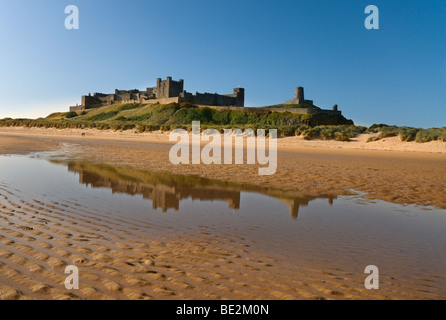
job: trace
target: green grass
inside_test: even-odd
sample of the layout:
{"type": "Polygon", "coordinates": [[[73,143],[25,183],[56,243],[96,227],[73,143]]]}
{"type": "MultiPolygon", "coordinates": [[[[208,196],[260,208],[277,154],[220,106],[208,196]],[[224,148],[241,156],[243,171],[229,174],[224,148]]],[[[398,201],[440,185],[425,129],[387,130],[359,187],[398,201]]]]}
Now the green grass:
{"type": "MultiPolygon", "coordinates": [[[[60,119],[64,119],[66,115],[66,112],[55,112],[57,113],[53,113],[46,117],[46,119],[55,119],[53,120],[60,119]]],[[[8,118],[11,120],[13,119],[8,118]]]]}
{"type": "Polygon", "coordinates": [[[178,128],[190,130],[192,121],[201,121],[201,129],[212,128],[219,130],[239,128],[244,129],[250,128],[255,130],[260,129],[278,129],[278,133],[282,136],[294,135],[302,128],[307,128],[323,125],[353,125],[352,121],[340,116],[334,116],[322,114],[298,114],[286,112],[263,111],[265,112],[251,111],[231,110],[226,108],[218,109],[205,107],[201,108],[187,103],[178,104],[174,103],[164,105],[156,104],[139,104],[134,103],[128,104],[112,105],[75,112],[68,112],[54,113],[45,118],[33,119],[0,119],[0,126],[14,126],[56,128],[95,128],[101,130],[134,130],[138,132],[144,132],[156,130],[170,130],[178,128]]]}

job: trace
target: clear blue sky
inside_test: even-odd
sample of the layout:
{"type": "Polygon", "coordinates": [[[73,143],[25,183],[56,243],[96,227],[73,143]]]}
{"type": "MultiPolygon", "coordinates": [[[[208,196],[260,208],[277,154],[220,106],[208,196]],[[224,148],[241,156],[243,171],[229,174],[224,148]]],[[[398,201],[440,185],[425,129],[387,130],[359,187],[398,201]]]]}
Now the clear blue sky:
{"type": "Polygon", "coordinates": [[[320,107],[331,108],[336,102],[346,117],[362,125],[381,123],[426,127],[446,127],[446,1],[386,0],[279,0],[275,1],[229,0],[143,0],[120,1],[102,0],[0,0],[0,117],[34,117],[45,116],[52,112],[68,110],[68,106],[79,103],[81,95],[96,92],[112,92],[115,88],[130,89],[156,85],[156,77],[185,78],[185,89],[189,91],[231,93],[234,87],[246,87],[246,106],[275,105],[293,97],[295,86],[304,86],[306,97],[320,107]],[[380,30],[368,30],[364,27],[365,7],[372,4],[378,6],[380,13],[380,30]],[[65,30],[65,5],[78,5],[80,13],[80,30],[65,30]]]}

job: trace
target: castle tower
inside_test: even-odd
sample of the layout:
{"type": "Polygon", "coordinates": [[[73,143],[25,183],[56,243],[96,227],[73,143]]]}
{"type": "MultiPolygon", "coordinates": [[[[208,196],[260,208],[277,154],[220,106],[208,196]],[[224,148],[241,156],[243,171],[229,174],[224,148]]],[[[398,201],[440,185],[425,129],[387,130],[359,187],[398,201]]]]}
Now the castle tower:
{"type": "Polygon", "coordinates": [[[294,100],[288,100],[284,103],[287,104],[300,104],[313,105],[313,100],[305,100],[304,93],[304,88],[299,86],[295,90],[294,100]]]}
{"type": "Polygon", "coordinates": [[[295,95],[294,100],[296,100],[298,104],[303,104],[305,103],[304,92],[304,88],[302,87],[297,87],[295,91],[295,95]]]}
{"type": "Polygon", "coordinates": [[[235,106],[244,107],[245,97],[245,89],[243,88],[234,88],[233,93],[234,96],[236,97],[235,106]]]}
{"type": "Polygon", "coordinates": [[[171,76],[168,76],[165,81],[160,78],[157,79],[157,87],[153,88],[153,90],[157,99],[164,98],[177,97],[181,96],[180,95],[184,90],[184,81],[185,80],[181,79],[178,81],[173,80],[171,76]]]}

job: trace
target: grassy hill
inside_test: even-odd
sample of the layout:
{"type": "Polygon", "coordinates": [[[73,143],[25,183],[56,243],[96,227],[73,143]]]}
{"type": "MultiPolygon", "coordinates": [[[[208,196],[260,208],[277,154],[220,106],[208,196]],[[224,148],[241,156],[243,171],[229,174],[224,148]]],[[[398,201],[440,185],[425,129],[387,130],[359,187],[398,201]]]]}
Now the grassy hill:
{"type": "Polygon", "coordinates": [[[245,111],[199,107],[186,103],[178,104],[174,103],[165,105],[155,104],[134,104],[119,104],[75,112],[54,113],[45,118],[40,118],[35,120],[25,119],[6,119],[0,120],[0,126],[24,126],[70,128],[91,128],[121,130],[134,129],[140,132],[158,130],[170,130],[178,128],[190,129],[193,121],[200,121],[202,129],[213,128],[221,130],[227,128],[277,129],[283,135],[294,135],[296,130],[302,126],[312,127],[322,125],[353,125],[353,121],[347,119],[342,116],[337,116],[321,114],[298,114],[287,112],[282,113],[269,111],[259,112],[250,111],[247,107],[245,111]]]}

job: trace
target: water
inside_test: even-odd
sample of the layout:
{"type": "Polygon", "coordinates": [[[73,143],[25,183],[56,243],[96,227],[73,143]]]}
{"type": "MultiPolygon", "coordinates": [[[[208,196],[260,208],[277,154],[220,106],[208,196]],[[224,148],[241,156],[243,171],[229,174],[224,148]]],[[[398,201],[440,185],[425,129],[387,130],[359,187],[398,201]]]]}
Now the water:
{"type": "MultiPolygon", "coordinates": [[[[377,265],[384,280],[404,279],[416,286],[424,286],[431,292],[445,296],[446,262],[446,211],[430,207],[394,204],[377,200],[371,201],[359,193],[349,196],[307,196],[297,191],[287,191],[215,181],[192,176],[181,176],[78,162],[50,161],[40,156],[0,156],[0,194],[6,195],[9,190],[20,200],[62,204],[80,210],[93,218],[99,214],[126,221],[148,224],[156,229],[156,234],[173,235],[188,235],[209,230],[222,234],[236,234],[246,240],[250,249],[270,257],[288,267],[300,265],[325,266],[358,276],[363,275],[366,265],[377,265]]],[[[129,228],[124,222],[121,228],[129,228]]]]}

